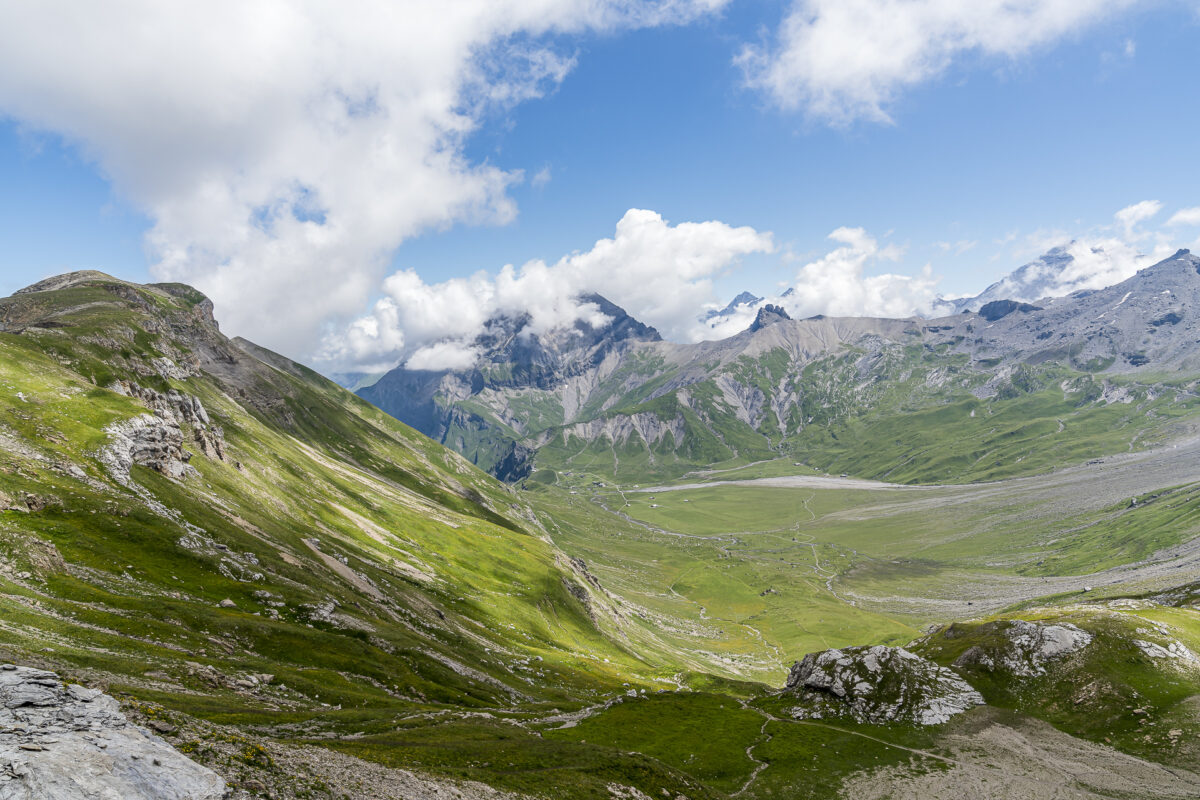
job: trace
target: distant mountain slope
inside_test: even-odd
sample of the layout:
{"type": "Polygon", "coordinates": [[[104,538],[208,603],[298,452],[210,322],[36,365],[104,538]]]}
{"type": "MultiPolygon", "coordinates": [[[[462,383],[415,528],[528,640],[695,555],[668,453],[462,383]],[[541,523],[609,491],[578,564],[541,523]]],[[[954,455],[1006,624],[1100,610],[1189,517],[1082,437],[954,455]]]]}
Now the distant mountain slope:
{"type": "Polygon", "coordinates": [[[950,301],[954,312],[970,311],[975,312],[988,303],[999,300],[1013,300],[1021,302],[1033,302],[1053,295],[1063,279],[1065,271],[1073,264],[1075,260],[1066,247],[1056,247],[1034,260],[1018,268],[977,295],[950,301]]]}
{"type": "Polygon", "coordinates": [[[1124,372],[1147,371],[1194,371],[1200,368],[1200,314],[1200,258],[1182,249],[1171,258],[1142,270],[1124,282],[1099,290],[1078,293],[1044,303],[1045,308],[1035,313],[1012,314],[974,331],[973,351],[977,354],[996,352],[1007,358],[1019,356],[1028,363],[1064,361],[1095,371],[1124,372]]]}
{"type": "MultiPolygon", "coordinates": [[[[1131,425],[1158,427],[1181,410],[1179,388],[1147,389],[1136,375],[1200,372],[1197,333],[1200,329],[1200,260],[1182,251],[1117,286],[1056,299],[1043,308],[1002,299],[985,302],[987,317],[968,312],[940,319],[811,318],[798,321],[765,309],[747,331],[721,341],[681,346],[644,335],[622,311],[613,329],[560,332],[548,337],[530,336],[519,350],[499,336],[473,370],[437,373],[397,369],[359,394],[508,480],[524,478],[535,465],[562,468],[586,463],[602,474],[663,477],[718,463],[731,465],[786,455],[834,469],[865,468],[862,458],[837,453],[861,426],[956,404],[969,411],[1025,408],[1030,431],[1043,421],[1108,408],[1115,398],[1175,404],[1131,425]]],[[[920,473],[902,465],[913,461],[899,450],[872,462],[867,474],[961,480],[997,475],[995,467],[920,473]]],[[[1002,468],[1016,472],[1045,464],[1021,449],[1002,468]]],[[[987,451],[984,416],[958,430],[987,451]]],[[[937,447],[938,430],[930,428],[921,447],[937,447]]],[[[520,331],[521,321],[495,322],[503,330],[520,331]]],[[[1066,449],[1083,456],[1083,446],[1066,449]]]]}
{"type": "Polygon", "coordinates": [[[436,440],[446,443],[485,469],[510,479],[523,478],[528,472],[524,451],[516,443],[524,434],[567,422],[592,394],[596,384],[609,379],[614,368],[645,343],[661,343],[659,332],[633,319],[625,311],[596,294],[581,299],[595,304],[611,322],[599,329],[582,320],[571,327],[530,336],[528,317],[497,317],[474,344],[483,354],[474,369],[459,371],[433,371],[396,368],[357,392],[360,396],[436,440]],[[553,394],[555,403],[540,403],[534,396],[539,393],[553,394]]]}

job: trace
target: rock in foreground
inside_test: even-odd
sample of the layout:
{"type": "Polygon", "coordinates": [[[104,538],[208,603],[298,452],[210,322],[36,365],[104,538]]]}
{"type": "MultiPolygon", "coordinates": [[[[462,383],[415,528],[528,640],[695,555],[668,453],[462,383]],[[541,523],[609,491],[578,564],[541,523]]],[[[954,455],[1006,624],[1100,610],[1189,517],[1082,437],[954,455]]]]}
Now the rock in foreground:
{"type": "Polygon", "coordinates": [[[791,668],[786,688],[797,693],[800,704],[792,710],[796,718],[850,717],[856,721],[878,724],[901,722],[929,725],[944,723],[952,717],[984,702],[980,694],[953,672],[904,649],[884,646],[871,646],[828,650],[809,654],[791,668]]]}
{"type": "Polygon", "coordinates": [[[78,685],[64,685],[54,673],[6,664],[0,670],[0,800],[92,800],[114,798],[125,800],[218,800],[226,795],[225,781],[213,771],[196,764],[147,731],[128,722],[113,697],[78,685]]]}

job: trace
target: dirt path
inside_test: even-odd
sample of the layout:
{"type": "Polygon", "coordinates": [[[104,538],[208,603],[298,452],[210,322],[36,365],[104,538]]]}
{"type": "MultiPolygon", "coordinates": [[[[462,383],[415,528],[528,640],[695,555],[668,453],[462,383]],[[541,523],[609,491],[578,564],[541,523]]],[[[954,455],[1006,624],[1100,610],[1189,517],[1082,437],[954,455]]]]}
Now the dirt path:
{"type": "Polygon", "coordinates": [[[723,486],[790,488],[889,490],[922,491],[947,487],[939,486],[916,486],[867,480],[863,479],[819,476],[783,476],[738,480],[724,480],[633,489],[629,490],[636,493],[681,491],[723,486]]]}
{"type": "Polygon", "coordinates": [[[856,800],[1064,800],[1102,800],[1126,799],[1192,800],[1200,796],[1200,776],[1185,769],[1171,768],[1134,757],[1106,746],[1074,738],[1039,720],[1027,719],[1013,725],[992,722],[980,728],[951,733],[941,740],[954,757],[941,759],[950,764],[950,769],[917,771],[901,766],[862,771],[850,777],[843,786],[841,797],[856,800]]]}

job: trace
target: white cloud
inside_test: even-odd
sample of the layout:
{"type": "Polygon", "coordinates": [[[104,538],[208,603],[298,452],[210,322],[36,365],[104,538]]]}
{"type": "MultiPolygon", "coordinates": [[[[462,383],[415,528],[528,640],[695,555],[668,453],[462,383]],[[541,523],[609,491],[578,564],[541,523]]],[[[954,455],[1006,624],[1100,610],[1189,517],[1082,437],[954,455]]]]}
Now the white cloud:
{"type": "Polygon", "coordinates": [[[395,273],[384,281],[384,295],[369,313],[327,339],[320,359],[339,368],[381,369],[406,359],[410,366],[430,367],[469,364],[473,356],[472,343],[495,315],[529,314],[528,332],[540,334],[583,320],[598,326],[608,321],[595,304],[579,302],[580,294],[598,293],[620,306],[638,320],[654,326],[668,339],[691,339],[695,333],[697,311],[713,299],[712,278],[736,264],[742,256],[775,250],[771,234],[715,221],[671,225],[654,211],[631,209],[618,221],[614,237],[598,240],[590,250],[567,255],[551,265],[537,259],[518,268],[508,264],[494,276],[484,272],[429,285],[412,269],[395,273]]]}
{"type": "Polygon", "coordinates": [[[1171,216],[1167,223],[1170,226],[1200,226],[1200,206],[1181,209],[1171,216]]]}
{"type": "Polygon", "coordinates": [[[1128,206],[1121,209],[1114,214],[1114,218],[1121,227],[1127,239],[1134,240],[1146,235],[1136,230],[1138,225],[1156,216],[1163,209],[1163,205],[1160,201],[1146,200],[1128,206]]]}
{"type": "MultiPolygon", "coordinates": [[[[1013,299],[1033,301],[1046,297],[1064,296],[1074,291],[1103,288],[1121,282],[1140,270],[1171,256],[1179,248],[1175,235],[1164,229],[1146,229],[1142,224],[1161,213],[1162,204],[1156,201],[1141,201],[1118,210],[1114,215],[1112,224],[1100,226],[1077,235],[1061,231],[1040,231],[1025,238],[1023,244],[1011,254],[1018,258],[1034,258],[1055,248],[1061,248],[1072,258],[1060,272],[1056,267],[1035,264],[1019,276],[1024,281],[1013,281],[1006,277],[1004,292],[1013,299]]],[[[1190,212],[1196,211],[1195,221],[1200,225],[1200,209],[1182,209],[1168,220],[1167,227],[1175,225],[1177,217],[1187,221],[1190,212]]]]}
{"type": "Polygon", "coordinates": [[[782,299],[784,306],[794,318],[816,315],[849,316],[902,317],[928,311],[936,294],[937,281],[928,265],[916,276],[887,273],[866,276],[866,268],[887,261],[898,261],[902,254],[895,246],[880,247],[877,241],[863,229],[842,227],[832,232],[828,238],[843,244],[819,259],[802,266],[797,274],[793,294],[782,299]]]}
{"type": "Polygon", "coordinates": [[[893,245],[883,246],[862,228],[841,227],[832,232],[828,237],[841,245],[820,258],[807,263],[797,271],[793,285],[781,295],[766,298],[758,304],[739,306],[729,314],[707,321],[694,338],[717,339],[733,335],[747,328],[764,304],[780,305],[795,319],[821,314],[832,316],[862,316],[900,318],[931,313],[936,303],[938,279],[927,264],[916,276],[890,273],[867,275],[867,270],[885,262],[898,262],[904,253],[893,245]]]}
{"type": "Polygon", "coordinates": [[[533,188],[542,188],[548,184],[552,179],[552,171],[550,165],[545,165],[537,172],[532,176],[530,183],[533,188]]]}
{"type": "Polygon", "coordinates": [[[485,115],[545,93],[563,79],[575,61],[554,48],[555,37],[588,31],[686,22],[720,8],[727,0],[456,0],[447,4],[405,0],[357,3],[220,0],[197,4],[136,0],[92,3],[48,1],[0,4],[0,112],[35,130],[60,134],[78,147],[154,224],[146,239],[155,277],[193,283],[214,298],[225,328],[295,354],[312,346],[321,320],[361,310],[398,244],[419,232],[460,222],[507,222],[517,213],[507,191],[521,174],[466,158],[463,144],[485,115]]]}
{"type": "Polygon", "coordinates": [[[890,122],[888,108],[905,89],[937,77],[968,54],[1016,58],[1079,31],[1106,16],[1134,4],[1133,0],[894,0],[794,0],[773,41],[744,49],[738,59],[749,85],[763,90],[772,101],[784,109],[803,109],[816,118],[844,125],[857,119],[890,122]]]}
{"type": "Polygon", "coordinates": [[[1175,250],[1168,245],[1160,244],[1146,252],[1132,243],[1116,237],[1099,238],[1086,237],[1063,245],[1074,260],[1057,278],[1047,292],[1048,296],[1062,296],[1078,290],[1103,288],[1125,280],[1141,269],[1170,256],[1175,250]]]}
{"type": "Polygon", "coordinates": [[[479,356],[479,352],[474,348],[459,342],[438,342],[418,349],[405,363],[406,368],[417,370],[462,370],[470,368],[475,363],[479,356]]]}

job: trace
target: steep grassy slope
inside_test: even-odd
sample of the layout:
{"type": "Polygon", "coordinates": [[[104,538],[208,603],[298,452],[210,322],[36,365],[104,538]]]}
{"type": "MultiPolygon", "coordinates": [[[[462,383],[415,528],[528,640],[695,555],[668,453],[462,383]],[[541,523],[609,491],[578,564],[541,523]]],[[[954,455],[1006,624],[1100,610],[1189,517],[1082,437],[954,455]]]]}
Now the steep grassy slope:
{"type": "MultiPolygon", "coordinates": [[[[654,686],[677,670],[627,646],[612,600],[553,544],[521,498],[460,458],[301,366],[219,334],[206,299],[184,286],[137,287],[96,274],[81,274],[0,301],[0,499],[8,510],[0,514],[0,644],[9,656],[94,675],[145,700],[210,720],[290,726],[292,736],[393,726],[396,715],[462,713],[475,708],[537,710],[545,704],[576,704],[622,691],[629,682],[654,686]]],[[[421,732],[441,742],[442,766],[473,757],[432,723],[421,732]]]]}

